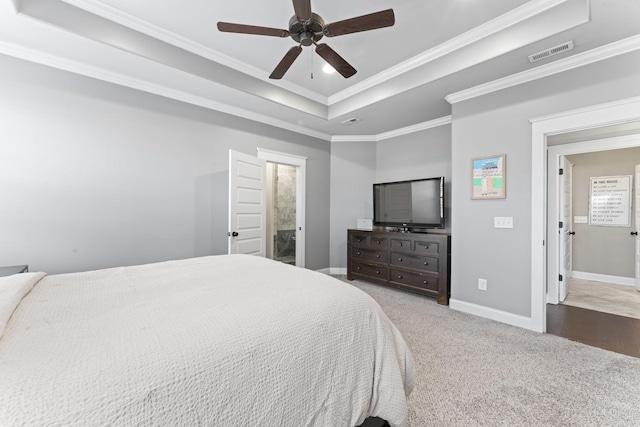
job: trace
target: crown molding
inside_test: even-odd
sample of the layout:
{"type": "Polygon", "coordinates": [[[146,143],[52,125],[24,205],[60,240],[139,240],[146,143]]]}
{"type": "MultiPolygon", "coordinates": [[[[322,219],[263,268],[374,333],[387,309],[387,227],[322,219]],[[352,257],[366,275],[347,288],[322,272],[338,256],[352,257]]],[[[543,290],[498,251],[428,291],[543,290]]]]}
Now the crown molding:
{"type": "Polygon", "coordinates": [[[417,124],[378,134],[376,140],[380,141],[393,138],[441,126],[448,125],[452,123],[452,116],[448,115],[440,118],[417,124]]]}
{"type": "Polygon", "coordinates": [[[485,38],[552,8],[569,0],[533,0],[517,8],[462,34],[416,56],[369,78],[342,91],[328,97],[329,106],[345,100],[359,93],[370,89],[396,77],[469,45],[481,39],[485,38]]]}
{"type": "Polygon", "coordinates": [[[446,96],[445,99],[451,104],[461,102],[504,89],[526,83],[553,75],[608,59],[640,49],[640,35],[636,35],[625,39],[581,53],[576,54],[572,56],[522,72],[518,73],[461,91],[446,96]]]}
{"type": "Polygon", "coordinates": [[[333,135],[330,142],[377,142],[376,135],[333,135]]]}
{"type": "Polygon", "coordinates": [[[330,141],[331,135],[257,113],[244,109],[232,106],[182,91],[120,74],[108,71],[98,67],[89,66],[78,62],[6,42],[0,41],[0,53],[39,64],[108,82],[191,104],[268,125],[315,138],[330,141]]]}
{"type": "Polygon", "coordinates": [[[440,118],[424,122],[375,135],[335,135],[331,138],[331,142],[376,142],[401,136],[441,126],[447,125],[452,123],[452,116],[448,115],[440,118]]]}
{"type": "Polygon", "coordinates": [[[96,0],[60,0],[73,6],[144,34],[226,66],[270,84],[290,91],[326,106],[329,98],[315,92],[285,80],[275,81],[267,78],[264,71],[210,48],[157,26],[149,22],[124,12],[118,9],[96,0]]]}

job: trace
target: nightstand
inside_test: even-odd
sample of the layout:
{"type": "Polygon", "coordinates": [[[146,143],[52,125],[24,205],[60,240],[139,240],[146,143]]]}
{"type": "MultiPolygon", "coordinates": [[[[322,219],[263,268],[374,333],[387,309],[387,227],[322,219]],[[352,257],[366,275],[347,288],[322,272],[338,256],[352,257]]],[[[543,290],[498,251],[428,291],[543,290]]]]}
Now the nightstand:
{"type": "Polygon", "coordinates": [[[0,267],[0,277],[16,274],[28,272],[28,265],[17,265],[19,266],[14,266],[0,267]]]}

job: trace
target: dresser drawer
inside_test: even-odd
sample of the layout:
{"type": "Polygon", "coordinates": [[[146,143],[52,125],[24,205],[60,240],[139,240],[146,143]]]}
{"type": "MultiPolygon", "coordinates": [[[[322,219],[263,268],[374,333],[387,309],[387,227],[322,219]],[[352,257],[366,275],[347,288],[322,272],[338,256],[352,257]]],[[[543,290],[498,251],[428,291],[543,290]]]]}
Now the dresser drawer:
{"type": "Polygon", "coordinates": [[[438,271],[438,258],[426,256],[405,254],[403,253],[397,253],[393,252],[391,255],[391,265],[417,269],[436,272],[438,271]]]}
{"type": "Polygon", "coordinates": [[[388,249],[389,247],[389,238],[384,237],[372,236],[369,239],[369,247],[373,248],[388,249]]]}
{"type": "Polygon", "coordinates": [[[391,239],[390,241],[390,245],[391,249],[400,250],[411,251],[411,240],[391,239]]]}
{"type": "Polygon", "coordinates": [[[351,243],[352,245],[360,247],[364,247],[369,246],[369,237],[368,235],[360,234],[355,234],[351,235],[351,243]]]}
{"type": "Polygon", "coordinates": [[[389,280],[389,272],[388,268],[365,263],[357,262],[353,262],[352,270],[353,274],[358,274],[378,278],[382,280],[389,280]]]}
{"type": "Polygon", "coordinates": [[[439,251],[439,244],[435,242],[423,241],[415,241],[413,250],[417,253],[432,253],[437,254],[439,251]]]}
{"type": "Polygon", "coordinates": [[[352,248],[352,252],[351,256],[355,259],[359,260],[363,260],[381,263],[389,263],[389,256],[388,252],[365,248],[359,247],[352,248]]]}
{"type": "Polygon", "coordinates": [[[404,270],[390,269],[390,281],[395,283],[408,285],[434,291],[439,291],[439,277],[425,273],[410,272],[404,270]]]}

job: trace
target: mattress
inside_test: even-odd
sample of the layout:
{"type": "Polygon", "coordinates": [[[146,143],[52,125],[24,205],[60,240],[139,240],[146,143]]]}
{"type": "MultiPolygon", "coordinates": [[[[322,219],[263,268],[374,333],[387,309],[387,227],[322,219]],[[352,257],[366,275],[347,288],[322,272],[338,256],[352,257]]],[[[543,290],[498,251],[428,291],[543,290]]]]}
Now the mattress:
{"type": "Polygon", "coordinates": [[[258,257],[243,255],[222,255],[78,273],[51,275],[34,272],[0,280],[0,334],[0,424],[4,426],[85,426],[89,425],[136,426],[357,426],[370,416],[382,417],[395,427],[407,423],[407,396],[413,388],[415,376],[411,353],[400,333],[372,298],[353,286],[326,275],[258,257]]]}

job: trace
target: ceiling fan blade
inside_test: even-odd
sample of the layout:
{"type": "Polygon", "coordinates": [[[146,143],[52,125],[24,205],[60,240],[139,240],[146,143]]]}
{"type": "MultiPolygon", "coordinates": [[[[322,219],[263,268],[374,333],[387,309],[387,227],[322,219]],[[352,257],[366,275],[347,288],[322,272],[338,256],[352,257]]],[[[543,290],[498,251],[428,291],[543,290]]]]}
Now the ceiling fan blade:
{"type": "Polygon", "coordinates": [[[316,49],[316,53],[320,56],[345,78],[348,78],[354,75],[357,71],[345,60],[331,48],[327,45],[323,43],[317,45],[316,49]]]}
{"type": "Polygon", "coordinates": [[[302,51],[302,46],[295,46],[288,51],[280,62],[273,71],[269,77],[271,79],[281,79],[291,66],[295,60],[300,54],[302,51]]]}
{"type": "Polygon", "coordinates": [[[305,21],[312,19],[311,5],[310,0],[293,0],[293,4],[295,12],[295,14],[300,20],[305,21]]]}
{"type": "Polygon", "coordinates": [[[269,36],[282,37],[284,38],[289,36],[289,31],[283,29],[279,29],[273,28],[256,26],[223,22],[218,22],[217,25],[218,30],[222,32],[226,32],[269,36]]]}
{"type": "Polygon", "coordinates": [[[390,9],[378,12],[328,24],[325,26],[323,31],[326,36],[331,37],[376,29],[393,26],[395,23],[395,15],[393,9],[390,9]]]}

